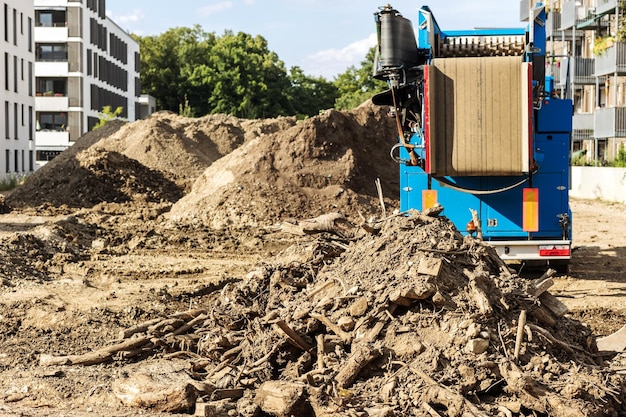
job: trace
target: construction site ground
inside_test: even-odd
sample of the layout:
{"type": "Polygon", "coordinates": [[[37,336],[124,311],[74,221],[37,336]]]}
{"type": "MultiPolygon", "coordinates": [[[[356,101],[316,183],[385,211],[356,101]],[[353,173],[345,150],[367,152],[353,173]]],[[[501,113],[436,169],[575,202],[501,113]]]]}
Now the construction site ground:
{"type": "MultiPolygon", "coordinates": [[[[131,395],[121,382],[136,374],[151,375],[154,384],[175,385],[177,378],[189,378],[190,360],[198,360],[198,354],[179,354],[186,349],[148,349],[127,359],[120,354],[100,363],[81,365],[54,362],[55,358],[85,354],[124,340],[121,332],[143,322],[181,312],[209,308],[231,293],[244,292],[239,283],[294,244],[306,244],[318,235],[285,233],[285,225],[333,212],[343,212],[354,226],[372,216],[383,217],[374,181],[380,178],[388,216],[396,207],[397,165],[383,161],[393,140],[393,123],[367,106],[348,117],[333,111],[302,124],[289,119],[246,122],[222,116],[193,121],[165,113],[134,125],[113,126],[76,144],[76,149],[25,184],[23,190],[8,194],[0,222],[2,265],[0,279],[0,416],[96,416],[183,415],[195,412],[124,401],[131,395]],[[385,128],[381,140],[371,131],[378,122],[385,128]]],[[[598,201],[572,200],[574,250],[569,272],[555,276],[550,292],[569,308],[568,320],[578,321],[597,337],[613,333],[626,323],[626,206],[598,201]]],[[[344,415],[395,415],[351,406],[344,415]]],[[[362,257],[358,270],[376,269],[376,260],[362,257]]],[[[520,271],[527,278],[537,278],[546,270],[520,271]]],[[[523,408],[516,415],[533,415],[522,400],[523,408]]],[[[223,415],[256,415],[238,410],[223,415]]],[[[293,293],[280,301],[294,304],[293,293]]],[[[223,316],[213,318],[227,329],[223,316]]],[[[614,397],[624,399],[624,392],[615,392],[614,397]]]]}

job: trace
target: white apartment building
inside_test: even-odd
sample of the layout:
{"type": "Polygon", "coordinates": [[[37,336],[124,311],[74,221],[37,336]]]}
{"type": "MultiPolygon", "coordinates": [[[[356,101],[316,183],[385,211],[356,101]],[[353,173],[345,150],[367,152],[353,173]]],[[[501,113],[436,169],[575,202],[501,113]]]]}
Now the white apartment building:
{"type": "Polygon", "coordinates": [[[0,3],[2,8],[2,37],[0,41],[0,52],[3,62],[1,98],[3,112],[0,118],[0,131],[4,136],[0,152],[0,179],[5,180],[12,176],[19,176],[31,172],[35,169],[34,158],[35,147],[34,143],[35,125],[34,68],[33,15],[33,0],[5,0],[0,3]]]}
{"type": "Polygon", "coordinates": [[[138,120],[140,112],[139,44],[105,15],[105,0],[34,0],[35,83],[36,137],[36,162],[40,165],[51,159],[70,146],[81,136],[92,129],[98,122],[104,107],[109,105],[113,110],[122,106],[121,117],[130,121],[138,120]]]}

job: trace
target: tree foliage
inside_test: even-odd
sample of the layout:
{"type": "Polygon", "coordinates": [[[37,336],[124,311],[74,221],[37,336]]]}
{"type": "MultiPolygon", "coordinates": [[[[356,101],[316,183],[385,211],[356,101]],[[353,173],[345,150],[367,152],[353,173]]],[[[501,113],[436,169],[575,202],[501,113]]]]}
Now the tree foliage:
{"type": "Polygon", "coordinates": [[[108,122],[117,118],[123,113],[123,107],[119,106],[114,109],[110,106],[106,105],[108,106],[104,106],[102,112],[99,113],[99,119],[98,123],[93,126],[92,130],[95,130],[103,126],[108,122]]]}
{"type": "Polygon", "coordinates": [[[134,36],[141,48],[141,80],[143,92],[155,96],[158,109],[182,113],[187,116],[202,116],[208,114],[225,113],[244,118],[275,117],[281,115],[296,115],[301,118],[318,114],[321,110],[331,108],[347,109],[357,106],[377,92],[385,88],[385,84],[372,78],[374,48],[369,52],[359,68],[351,67],[333,81],[306,75],[300,67],[293,67],[287,70],[277,54],[269,50],[267,41],[263,37],[229,31],[220,36],[204,31],[198,24],[190,28],[182,27],[174,28],[155,36],[134,36]]]}
{"type": "Polygon", "coordinates": [[[373,72],[375,57],[375,47],[372,47],[366,55],[359,68],[352,66],[348,68],[345,72],[337,76],[334,83],[339,92],[339,96],[335,103],[335,108],[340,110],[349,109],[356,107],[372,97],[376,93],[383,91],[387,88],[386,82],[373,78],[373,72]]]}
{"type": "Polygon", "coordinates": [[[197,25],[192,28],[175,28],[157,36],[135,37],[141,45],[141,78],[143,91],[155,97],[160,110],[180,111],[183,107],[187,113],[198,116],[217,113],[224,113],[246,118],[274,117],[280,115],[300,114],[305,116],[316,114],[320,108],[332,107],[337,96],[336,87],[322,78],[307,77],[295,66],[290,72],[295,78],[290,78],[284,64],[275,53],[269,50],[267,42],[263,37],[227,31],[221,36],[205,32],[197,25]]]}

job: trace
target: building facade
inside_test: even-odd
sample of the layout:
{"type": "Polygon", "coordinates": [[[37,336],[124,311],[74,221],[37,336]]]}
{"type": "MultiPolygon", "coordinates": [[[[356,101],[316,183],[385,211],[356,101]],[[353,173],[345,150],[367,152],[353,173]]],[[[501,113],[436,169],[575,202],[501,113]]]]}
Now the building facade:
{"type": "Polygon", "coordinates": [[[105,0],[34,0],[35,83],[36,137],[36,162],[40,165],[48,161],[70,146],[81,136],[92,129],[98,122],[105,107],[109,106],[112,110],[122,107],[121,117],[130,121],[138,120],[140,112],[139,44],[105,15],[105,0]]]}
{"type": "MultiPolygon", "coordinates": [[[[623,0],[547,0],[546,3],[548,11],[546,30],[549,43],[546,72],[555,77],[555,85],[561,96],[573,99],[574,107],[572,143],[572,155],[584,155],[584,159],[589,163],[600,165],[614,160],[626,142],[626,12],[623,0]]],[[[529,11],[529,0],[521,0],[520,5],[521,21],[528,21],[529,11]]]]}
{"type": "Polygon", "coordinates": [[[0,157],[0,180],[6,181],[12,177],[18,177],[34,171],[35,136],[34,60],[35,62],[33,34],[33,0],[5,0],[0,3],[2,7],[2,38],[0,42],[0,51],[3,66],[2,77],[2,117],[0,117],[0,130],[4,136],[0,157]]]}

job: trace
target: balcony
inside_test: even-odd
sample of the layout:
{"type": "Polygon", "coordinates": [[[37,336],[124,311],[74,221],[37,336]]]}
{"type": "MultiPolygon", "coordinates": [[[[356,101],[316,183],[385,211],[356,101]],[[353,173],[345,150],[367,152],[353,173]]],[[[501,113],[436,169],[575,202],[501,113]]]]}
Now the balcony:
{"type": "Polygon", "coordinates": [[[574,141],[587,140],[593,138],[594,134],[594,117],[595,117],[593,113],[577,113],[573,115],[573,123],[572,138],[574,141]]]}
{"type": "Polygon", "coordinates": [[[52,42],[50,41],[59,42],[67,42],[69,35],[69,29],[64,26],[57,27],[39,26],[40,27],[35,27],[34,32],[35,39],[39,41],[52,42]]]}
{"type": "Polygon", "coordinates": [[[65,96],[57,94],[48,96],[44,95],[36,97],[35,104],[36,111],[54,112],[61,111],[67,111],[69,106],[69,98],[65,96]]]}
{"type": "Polygon", "coordinates": [[[520,3],[520,21],[525,22],[529,21],[530,9],[530,0],[521,0],[520,3]]]}
{"type": "Polygon", "coordinates": [[[67,77],[69,70],[69,62],[53,62],[37,61],[35,68],[35,77],[67,77]]]}
{"type": "Polygon", "coordinates": [[[583,26],[579,29],[593,29],[606,26],[606,23],[596,19],[596,12],[595,8],[586,7],[581,5],[577,5],[578,0],[570,0],[563,3],[561,10],[561,25],[560,29],[564,30],[577,28],[579,25],[583,26]]]}
{"type": "Polygon", "coordinates": [[[561,79],[564,85],[568,78],[568,68],[569,70],[569,81],[573,84],[596,84],[596,78],[594,72],[595,64],[595,60],[592,58],[575,57],[564,59],[560,64],[561,79]]]}
{"type": "Polygon", "coordinates": [[[41,130],[36,132],[36,139],[37,149],[52,150],[59,150],[61,151],[67,148],[71,145],[69,139],[69,132],[65,131],[53,131],[41,130]]]}
{"type": "Polygon", "coordinates": [[[623,75],[626,74],[626,42],[616,42],[613,46],[606,48],[603,54],[600,55],[595,58],[595,74],[593,75],[599,76],[613,74],[623,75]]]}
{"type": "Polygon", "coordinates": [[[618,3],[618,0],[597,0],[596,7],[596,13],[597,15],[601,15],[609,12],[613,10],[617,7],[618,3]]]}
{"type": "Polygon", "coordinates": [[[547,14],[546,25],[546,34],[547,38],[560,38],[563,33],[561,29],[561,13],[557,12],[550,12],[547,14]]]}
{"type": "Polygon", "coordinates": [[[594,137],[597,138],[603,138],[626,137],[626,107],[612,107],[610,108],[600,108],[595,110],[594,117],[594,130],[595,128],[594,137]]]}

